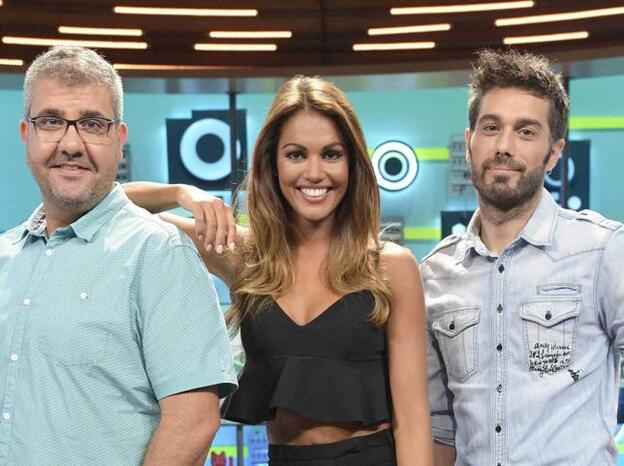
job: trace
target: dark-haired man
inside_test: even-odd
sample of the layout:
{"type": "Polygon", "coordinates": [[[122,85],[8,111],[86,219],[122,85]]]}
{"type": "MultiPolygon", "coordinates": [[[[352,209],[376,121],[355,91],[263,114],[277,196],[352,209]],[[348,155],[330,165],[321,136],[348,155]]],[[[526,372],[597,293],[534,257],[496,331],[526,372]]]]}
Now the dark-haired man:
{"type": "Polygon", "coordinates": [[[612,437],[615,421],[620,352],[624,344],[624,287],[619,264],[624,254],[624,227],[591,211],[575,212],[559,208],[543,186],[544,175],[555,166],[564,146],[568,113],[568,99],[559,76],[552,72],[546,59],[528,54],[487,51],[480,53],[471,82],[468,128],[465,133],[466,155],[480,204],[465,234],[448,237],[423,261],[421,271],[425,283],[429,345],[429,390],[437,465],[510,466],[594,466],[615,464],[616,448],[612,437]]]}

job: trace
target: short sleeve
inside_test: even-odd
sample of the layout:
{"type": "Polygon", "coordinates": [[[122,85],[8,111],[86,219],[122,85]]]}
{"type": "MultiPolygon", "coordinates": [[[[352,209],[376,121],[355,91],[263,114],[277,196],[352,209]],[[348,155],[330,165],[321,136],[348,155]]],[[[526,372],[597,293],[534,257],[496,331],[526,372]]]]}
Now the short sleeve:
{"type": "Polygon", "coordinates": [[[135,283],[134,304],[138,331],[146,371],[157,399],[190,390],[214,386],[218,387],[219,397],[223,398],[235,390],[237,385],[224,318],[220,308],[214,286],[208,272],[195,249],[185,244],[169,245],[151,257],[139,271],[135,283]]]}

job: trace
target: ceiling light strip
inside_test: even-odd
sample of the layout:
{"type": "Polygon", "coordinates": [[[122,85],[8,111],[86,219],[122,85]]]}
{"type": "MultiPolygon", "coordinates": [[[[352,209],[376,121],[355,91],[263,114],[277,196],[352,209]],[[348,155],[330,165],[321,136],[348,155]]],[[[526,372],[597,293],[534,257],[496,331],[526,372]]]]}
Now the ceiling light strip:
{"type": "Polygon", "coordinates": [[[462,4],[434,6],[406,7],[395,7],[390,9],[390,15],[411,15],[461,13],[468,13],[488,11],[506,10],[513,9],[530,8],[535,5],[535,1],[509,1],[507,2],[479,3],[471,4],[462,4]]]}
{"type": "Polygon", "coordinates": [[[24,62],[20,59],[14,59],[0,58],[0,65],[3,66],[23,66],[24,62]]]}
{"type": "Polygon", "coordinates": [[[120,70],[144,70],[167,71],[182,71],[205,70],[225,69],[242,68],[242,67],[215,66],[199,65],[181,65],[159,64],[142,64],[120,63],[115,63],[113,68],[120,70]]]}
{"type": "Polygon", "coordinates": [[[62,34],[73,34],[96,35],[119,36],[126,36],[139,37],[143,35],[143,31],[141,29],[119,28],[105,28],[85,27],[63,26],[58,26],[58,32],[62,34]]]}
{"type": "Polygon", "coordinates": [[[451,29],[451,24],[447,23],[440,24],[420,25],[391,27],[368,28],[368,35],[373,36],[383,35],[402,34],[420,33],[429,32],[447,31],[451,29]]]}
{"type": "Polygon", "coordinates": [[[178,16],[195,16],[204,17],[208,16],[221,17],[249,17],[258,15],[258,9],[229,9],[207,8],[173,8],[151,7],[119,6],[114,6],[113,11],[118,14],[151,15],[178,16]]]}
{"type": "Polygon", "coordinates": [[[231,44],[209,43],[196,43],[193,48],[198,51],[213,51],[236,52],[263,51],[272,52],[277,50],[277,44],[231,44]]]}
{"type": "Polygon", "coordinates": [[[586,39],[590,36],[588,31],[577,31],[577,32],[549,34],[525,36],[507,37],[503,38],[503,43],[507,45],[525,44],[549,42],[586,39]]]}
{"type": "Polygon", "coordinates": [[[284,30],[282,31],[209,31],[209,37],[219,39],[267,39],[290,38],[292,37],[292,32],[284,30]]]}
{"type": "Polygon", "coordinates": [[[353,51],[376,51],[399,50],[431,49],[435,47],[435,42],[399,42],[395,43],[357,43],[353,44],[353,51]]]}
{"type": "Polygon", "coordinates": [[[3,36],[1,41],[5,44],[20,45],[43,46],[55,46],[60,45],[79,46],[97,48],[124,49],[147,49],[149,45],[145,42],[119,41],[85,40],[57,39],[49,38],[24,37],[15,36],[3,36]]]}
{"type": "Polygon", "coordinates": [[[624,6],[617,7],[589,10],[540,15],[520,17],[510,18],[501,18],[495,20],[495,25],[499,27],[542,23],[562,21],[568,21],[595,18],[609,16],[620,15],[624,15],[624,6]]]}

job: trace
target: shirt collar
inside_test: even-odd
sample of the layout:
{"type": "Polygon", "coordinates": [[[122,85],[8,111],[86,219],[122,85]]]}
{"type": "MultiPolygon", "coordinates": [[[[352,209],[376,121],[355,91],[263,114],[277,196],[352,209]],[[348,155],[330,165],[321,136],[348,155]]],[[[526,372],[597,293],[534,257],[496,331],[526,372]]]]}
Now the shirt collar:
{"type": "MultiPolygon", "coordinates": [[[[542,189],[540,200],[529,220],[519,235],[526,242],[535,246],[550,246],[553,239],[557,216],[558,206],[549,192],[544,187],[542,189]]],[[[481,240],[480,235],[481,224],[480,215],[480,210],[477,209],[470,220],[465,237],[461,247],[458,247],[455,256],[456,262],[459,263],[463,261],[469,252],[473,249],[480,255],[488,256],[490,253],[481,240]]]]}
{"type": "MultiPolygon", "coordinates": [[[[90,242],[99,229],[105,224],[129,201],[123,190],[119,184],[115,183],[114,188],[92,209],[67,227],[75,236],[84,240],[90,242]]],[[[26,222],[22,224],[22,233],[16,243],[24,239],[28,234],[38,237],[45,237],[47,224],[43,204],[40,204],[34,211],[26,222]]]]}
{"type": "Polygon", "coordinates": [[[458,264],[464,261],[466,257],[471,250],[475,250],[479,254],[483,256],[487,256],[491,254],[483,243],[480,237],[480,229],[481,227],[480,212],[478,208],[471,218],[464,236],[464,241],[462,241],[457,249],[455,256],[456,263],[458,264]]]}
{"type": "Polygon", "coordinates": [[[529,243],[536,246],[550,246],[552,242],[558,213],[558,206],[550,193],[543,187],[540,201],[534,212],[522,231],[519,236],[529,243]]]}
{"type": "Polygon", "coordinates": [[[17,239],[13,243],[14,245],[23,240],[29,235],[37,237],[45,237],[46,224],[45,217],[45,212],[43,208],[43,204],[40,204],[31,214],[27,220],[19,226],[21,231],[17,239]]]}
{"type": "Polygon", "coordinates": [[[110,221],[115,214],[129,201],[124,191],[118,183],[115,183],[114,187],[108,195],[103,199],[91,210],[70,225],[77,237],[89,242],[101,227],[110,221]]]}

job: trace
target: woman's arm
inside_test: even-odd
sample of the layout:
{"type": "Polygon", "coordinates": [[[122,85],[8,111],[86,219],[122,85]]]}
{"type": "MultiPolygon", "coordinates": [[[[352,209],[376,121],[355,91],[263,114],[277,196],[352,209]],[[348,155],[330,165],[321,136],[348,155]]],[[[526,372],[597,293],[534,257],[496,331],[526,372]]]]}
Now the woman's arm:
{"type": "Polygon", "coordinates": [[[234,249],[236,242],[237,227],[235,223],[231,208],[219,198],[191,185],[177,184],[172,185],[149,182],[132,182],[121,185],[131,201],[153,213],[159,213],[179,206],[191,212],[194,218],[192,235],[188,223],[184,222],[184,226],[179,226],[172,215],[162,216],[166,220],[177,225],[193,238],[199,249],[215,250],[220,254],[227,248],[234,249]]]}
{"type": "Polygon", "coordinates": [[[141,181],[139,182],[131,182],[122,184],[122,187],[131,201],[137,205],[153,213],[158,213],[175,208],[179,206],[178,195],[183,185],[173,184],[167,184],[141,181]]]}
{"type": "Polygon", "coordinates": [[[393,305],[387,324],[387,335],[389,354],[390,381],[393,404],[393,428],[396,444],[397,466],[431,466],[433,462],[433,449],[427,393],[424,299],[418,265],[410,250],[388,242],[382,251],[380,263],[388,279],[393,301],[393,305]]]}
{"type": "Polygon", "coordinates": [[[235,224],[231,208],[220,199],[193,186],[180,184],[176,185],[171,185],[149,182],[132,182],[121,185],[132,202],[154,213],[160,212],[179,206],[193,213],[194,218],[188,218],[168,213],[160,214],[161,218],[175,225],[183,231],[193,240],[209,271],[225,281],[228,287],[231,283],[233,267],[231,254],[227,254],[227,249],[234,250],[237,239],[237,227],[244,235],[244,230],[235,224]]]}

